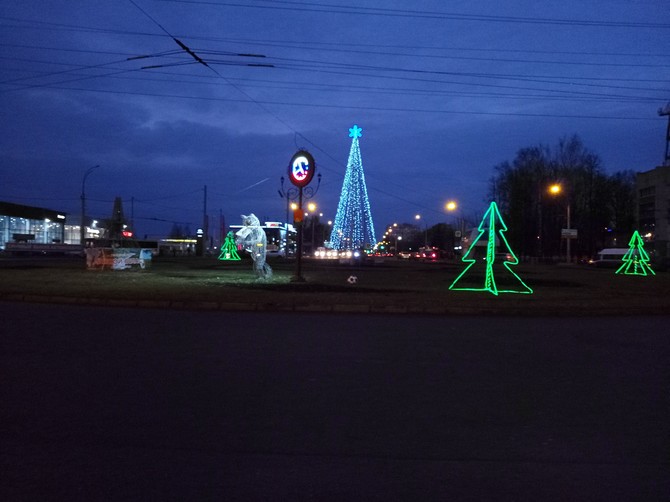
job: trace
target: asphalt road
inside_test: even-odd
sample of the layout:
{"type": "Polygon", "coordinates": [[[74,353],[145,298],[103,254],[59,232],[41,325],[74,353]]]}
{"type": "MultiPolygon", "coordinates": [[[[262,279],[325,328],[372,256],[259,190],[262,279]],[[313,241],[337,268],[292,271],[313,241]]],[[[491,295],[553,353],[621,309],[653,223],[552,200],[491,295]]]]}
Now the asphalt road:
{"type": "Polygon", "coordinates": [[[670,494],[670,317],[581,318],[577,319],[308,315],[140,310],[12,303],[0,303],[1,500],[362,500],[668,501],[670,494]]]}

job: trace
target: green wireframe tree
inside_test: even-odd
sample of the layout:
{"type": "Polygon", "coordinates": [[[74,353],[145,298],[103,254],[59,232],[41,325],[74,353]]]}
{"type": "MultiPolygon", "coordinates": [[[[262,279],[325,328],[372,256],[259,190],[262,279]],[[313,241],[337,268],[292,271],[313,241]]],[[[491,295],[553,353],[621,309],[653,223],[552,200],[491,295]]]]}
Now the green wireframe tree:
{"type": "Polygon", "coordinates": [[[518,260],[512,251],[504,235],[507,229],[495,202],[491,203],[478,228],[479,234],[461,260],[468,265],[452,284],[449,289],[458,290],[481,291],[487,291],[497,296],[500,293],[513,293],[530,294],[534,291],[524,283],[510,267],[518,264],[518,260]],[[456,285],[460,282],[466,282],[466,275],[469,271],[471,278],[470,283],[483,280],[483,286],[456,285]],[[478,244],[486,234],[486,254],[478,257],[479,249],[485,246],[478,244]],[[496,270],[505,275],[500,282],[505,286],[499,287],[495,277],[496,270]],[[496,241],[500,242],[502,249],[500,253],[496,253],[496,241]],[[504,268],[498,267],[501,262],[504,268]]]}
{"type": "Polygon", "coordinates": [[[644,249],[644,243],[638,231],[635,230],[629,242],[629,251],[622,257],[623,264],[617,269],[616,274],[622,273],[626,275],[641,275],[645,276],[649,273],[656,275],[649,265],[650,258],[648,254],[644,249]]]}
{"type": "Polygon", "coordinates": [[[229,231],[226,236],[224,244],[221,248],[221,252],[218,258],[219,260],[232,261],[237,261],[241,259],[237,251],[237,247],[234,235],[232,231],[229,231]]]}

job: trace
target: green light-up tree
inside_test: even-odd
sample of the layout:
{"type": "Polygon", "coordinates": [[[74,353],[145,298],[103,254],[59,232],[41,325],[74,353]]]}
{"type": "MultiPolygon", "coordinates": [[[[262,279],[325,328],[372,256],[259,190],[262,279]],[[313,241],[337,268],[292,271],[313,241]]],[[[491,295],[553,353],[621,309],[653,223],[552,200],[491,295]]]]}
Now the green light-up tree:
{"type": "Polygon", "coordinates": [[[491,203],[478,228],[479,234],[461,260],[468,265],[452,284],[449,289],[458,290],[481,291],[487,291],[495,295],[502,293],[515,293],[530,294],[534,291],[524,283],[510,267],[518,264],[518,260],[512,251],[504,235],[507,229],[495,202],[491,203]],[[482,287],[471,286],[456,286],[469,271],[480,280],[482,274],[484,283],[482,287]],[[495,277],[496,270],[504,274],[504,283],[511,283],[517,287],[509,286],[499,287],[495,277]],[[478,249],[484,247],[479,243],[486,234],[486,256],[476,257],[478,249]],[[496,253],[496,241],[501,243],[501,253],[496,253]],[[498,267],[501,262],[504,268],[498,267]]]}
{"type": "Polygon", "coordinates": [[[232,231],[227,233],[224,244],[221,248],[221,252],[218,258],[219,260],[232,261],[237,261],[241,259],[237,252],[237,248],[234,235],[232,231]]]}
{"type": "Polygon", "coordinates": [[[648,254],[644,249],[644,243],[638,231],[635,230],[629,242],[629,251],[622,257],[623,264],[617,269],[616,274],[622,273],[626,275],[641,275],[645,276],[649,274],[656,275],[649,265],[650,258],[648,254]]]}

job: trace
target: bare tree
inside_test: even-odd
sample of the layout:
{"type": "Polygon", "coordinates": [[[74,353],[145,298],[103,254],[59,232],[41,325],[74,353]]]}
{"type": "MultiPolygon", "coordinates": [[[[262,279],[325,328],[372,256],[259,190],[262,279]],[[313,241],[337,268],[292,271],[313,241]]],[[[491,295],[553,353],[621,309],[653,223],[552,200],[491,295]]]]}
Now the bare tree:
{"type": "Polygon", "coordinates": [[[509,227],[509,241],[520,254],[540,256],[558,256],[562,251],[561,228],[567,228],[568,205],[571,211],[570,227],[578,231],[579,239],[572,245],[576,255],[590,256],[606,243],[609,237],[607,229],[612,227],[613,221],[621,221],[623,226],[628,227],[630,215],[626,215],[623,205],[630,203],[630,174],[613,180],[604,173],[599,156],[588,149],[577,135],[561,138],[553,150],[543,145],[519,149],[512,163],[506,161],[494,166],[494,174],[490,180],[489,195],[497,201],[509,227]],[[559,183],[562,188],[560,195],[552,196],[548,193],[549,185],[559,183]]]}

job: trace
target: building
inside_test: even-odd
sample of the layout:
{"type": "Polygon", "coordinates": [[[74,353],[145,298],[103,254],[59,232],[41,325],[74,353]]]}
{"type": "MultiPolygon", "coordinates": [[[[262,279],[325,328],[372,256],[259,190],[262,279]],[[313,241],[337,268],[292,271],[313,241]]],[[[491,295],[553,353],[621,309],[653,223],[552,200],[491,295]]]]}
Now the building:
{"type": "MultiPolygon", "coordinates": [[[[297,234],[296,229],[292,224],[281,222],[272,222],[266,221],[261,227],[265,232],[267,241],[266,248],[267,256],[278,256],[285,257],[294,256],[296,252],[296,248],[297,234]]],[[[235,233],[245,227],[242,225],[231,225],[230,230],[235,233]]]]}
{"type": "Polygon", "coordinates": [[[64,242],[65,233],[66,213],[54,210],[5,202],[0,202],[0,250],[5,250],[7,243],[18,242],[41,244],[56,244],[64,242]]]}
{"type": "Polygon", "coordinates": [[[649,171],[638,173],[636,178],[638,201],[638,228],[640,233],[650,245],[649,250],[654,252],[654,261],[663,267],[670,265],[670,165],[664,165],[649,171]]]}

